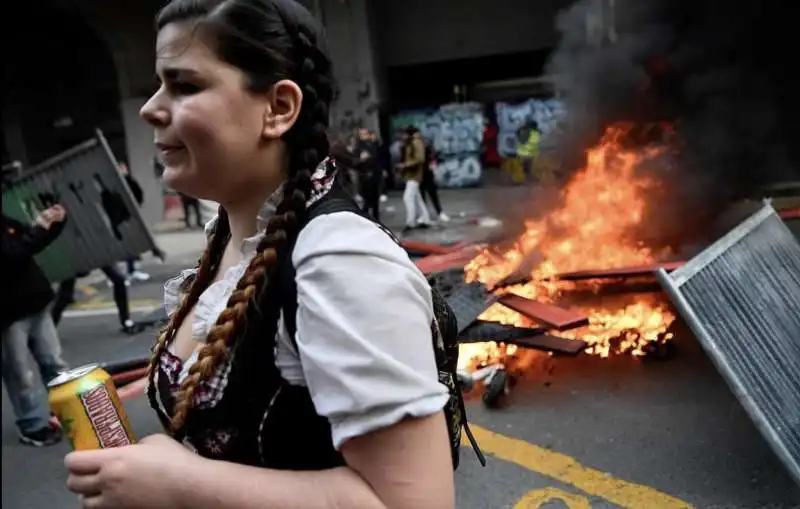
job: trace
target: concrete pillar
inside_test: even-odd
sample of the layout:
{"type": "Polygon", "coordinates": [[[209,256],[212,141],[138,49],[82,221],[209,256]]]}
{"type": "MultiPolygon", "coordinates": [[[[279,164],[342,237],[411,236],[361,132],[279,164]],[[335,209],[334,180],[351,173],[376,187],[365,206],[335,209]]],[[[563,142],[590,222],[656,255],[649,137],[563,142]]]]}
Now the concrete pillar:
{"type": "Polygon", "coordinates": [[[147,224],[152,226],[163,219],[164,209],[161,181],[156,177],[153,162],[155,154],[153,129],[139,117],[139,111],[149,97],[140,97],[122,99],[121,108],[126,141],[126,148],[130,170],[142,188],[145,200],[141,210],[143,217],[147,224]]]}
{"type": "Polygon", "coordinates": [[[116,69],[120,102],[120,113],[125,134],[125,145],[130,172],[142,188],[144,196],[142,214],[148,225],[152,226],[163,219],[164,204],[161,182],[156,176],[153,165],[154,150],[152,129],[139,116],[139,110],[155,88],[155,31],[153,23],[156,6],[150,2],[101,2],[94,0],[58,0],[76,5],[87,21],[105,41],[111,53],[116,69]]]}
{"type": "Polygon", "coordinates": [[[22,163],[23,167],[27,167],[30,163],[28,156],[22,125],[20,120],[18,102],[15,100],[13,92],[7,89],[2,106],[3,131],[4,141],[10,161],[18,161],[22,163]]]}
{"type": "Polygon", "coordinates": [[[328,38],[329,49],[340,94],[331,111],[331,125],[334,133],[346,134],[356,128],[363,126],[379,132],[379,108],[384,97],[383,91],[382,68],[376,43],[375,27],[369,0],[317,0],[314,5],[318,15],[324,22],[328,38]]]}

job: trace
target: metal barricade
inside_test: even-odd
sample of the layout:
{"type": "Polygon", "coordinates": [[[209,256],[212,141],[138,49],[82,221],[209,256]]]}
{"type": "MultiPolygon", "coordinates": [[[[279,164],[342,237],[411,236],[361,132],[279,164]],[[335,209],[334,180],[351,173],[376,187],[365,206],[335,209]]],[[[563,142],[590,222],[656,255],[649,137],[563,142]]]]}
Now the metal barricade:
{"type": "Polygon", "coordinates": [[[134,258],[142,253],[156,249],[156,244],[142,217],[130,190],[118,170],[118,165],[101,132],[97,131],[96,137],[66,151],[19,175],[2,188],[3,213],[25,222],[32,222],[41,211],[56,203],[62,204],[67,211],[67,221],[64,231],[50,246],[37,256],[37,262],[52,283],[56,283],[113,263],[134,258]]]}
{"type": "Polygon", "coordinates": [[[671,299],[754,422],[795,479],[800,484],[800,245],[769,203],[680,268],[669,274],[663,269],[658,270],[657,277],[671,299]]]}

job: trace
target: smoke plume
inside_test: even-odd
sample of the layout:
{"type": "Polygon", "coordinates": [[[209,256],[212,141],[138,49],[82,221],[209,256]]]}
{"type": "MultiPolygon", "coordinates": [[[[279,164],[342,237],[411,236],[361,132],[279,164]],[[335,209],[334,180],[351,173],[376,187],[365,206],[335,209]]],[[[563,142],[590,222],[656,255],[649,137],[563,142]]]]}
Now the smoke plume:
{"type": "Polygon", "coordinates": [[[642,126],[662,122],[672,126],[676,134],[669,162],[641,171],[658,171],[668,190],[654,206],[653,217],[661,218],[661,226],[683,236],[691,233],[678,230],[721,211],[730,201],[750,194],[769,182],[798,179],[800,145],[796,120],[800,104],[800,78],[796,74],[799,26],[789,11],[775,0],[743,0],[739,2],[711,0],[581,0],[558,18],[561,40],[548,65],[548,73],[555,78],[558,90],[562,91],[567,115],[555,145],[566,169],[579,167],[584,149],[597,141],[604,128],[619,121],[633,121],[642,126]],[[671,217],[671,225],[662,220],[671,217]]]}

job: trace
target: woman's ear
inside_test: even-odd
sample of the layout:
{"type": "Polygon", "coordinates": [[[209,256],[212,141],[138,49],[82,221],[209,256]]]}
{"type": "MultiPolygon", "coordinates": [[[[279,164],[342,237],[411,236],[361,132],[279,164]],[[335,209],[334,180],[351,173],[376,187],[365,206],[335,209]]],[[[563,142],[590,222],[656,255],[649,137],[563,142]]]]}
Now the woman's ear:
{"type": "Polygon", "coordinates": [[[274,84],[267,93],[267,102],[263,122],[262,136],[269,139],[276,139],[282,137],[295,123],[299,115],[302,103],[303,93],[297,84],[290,80],[281,80],[274,84]]]}

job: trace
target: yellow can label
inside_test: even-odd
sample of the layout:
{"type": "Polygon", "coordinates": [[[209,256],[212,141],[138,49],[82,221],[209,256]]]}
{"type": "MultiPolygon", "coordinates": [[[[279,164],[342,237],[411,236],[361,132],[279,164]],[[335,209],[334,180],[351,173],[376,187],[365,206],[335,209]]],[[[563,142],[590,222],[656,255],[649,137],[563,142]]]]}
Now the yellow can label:
{"type": "Polygon", "coordinates": [[[135,443],[135,439],[121,401],[109,376],[103,369],[94,369],[55,387],[51,387],[50,396],[51,407],[61,421],[64,431],[74,450],[84,450],[124,446],[135,443]]]}
{"type": "Polygon", "coordinates": [[[100,447],[104,448],[124,446],[132,443],[123,423],[123,418],[117,410],[116,406],[112,400],[106,385],[102,384],[80,395],[84,407],[100,447]]]}

